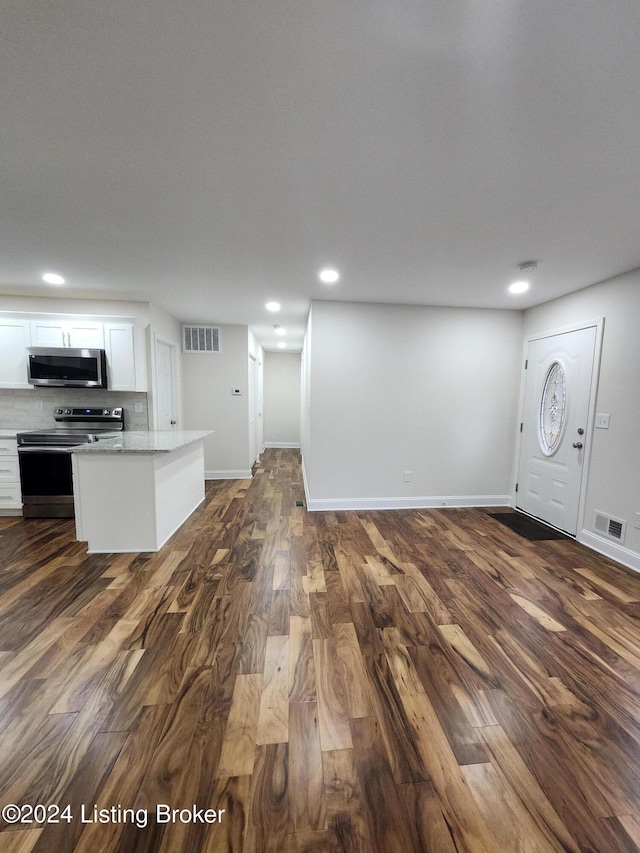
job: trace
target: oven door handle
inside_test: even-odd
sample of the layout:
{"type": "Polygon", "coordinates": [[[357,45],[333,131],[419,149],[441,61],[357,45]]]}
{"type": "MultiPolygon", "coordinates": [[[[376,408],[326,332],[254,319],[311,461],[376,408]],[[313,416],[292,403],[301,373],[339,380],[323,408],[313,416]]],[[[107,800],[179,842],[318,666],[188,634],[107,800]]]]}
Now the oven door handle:
{"type": "Polygon", "coordinates": [[[27,453],[46,453],[57,454],[64,453],[68,454],[72,453],[77,446],[60,447],[40,446],[18,446],[18,454],[27,453]]]}

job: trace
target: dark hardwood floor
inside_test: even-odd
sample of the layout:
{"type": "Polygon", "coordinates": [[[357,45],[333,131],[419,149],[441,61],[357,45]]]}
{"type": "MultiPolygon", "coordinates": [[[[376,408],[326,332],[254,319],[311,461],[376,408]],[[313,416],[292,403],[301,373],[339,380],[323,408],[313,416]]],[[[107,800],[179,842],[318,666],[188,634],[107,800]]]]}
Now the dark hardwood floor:
{"type": "Polygon", "coordinates": [[[303,498],[298,454],[289,450],[268,450],[252,481],[208,482],[206,501],[158,554],[86,555],[70,521],[0,519],[0,806],[18,805],[4,812],[0,845],[2,853],[69,853],[241,851],[377,851],[381,853],[470,851],[630,851],[640,847],[640,577],[568,540],[529,542],[491,518],[487,509],[309,514],[295,503],[303,498]],[[16,822],[40,803],[58,823],[16,822]],[[186,810],[169,821],[166,809],[186,810]]]}

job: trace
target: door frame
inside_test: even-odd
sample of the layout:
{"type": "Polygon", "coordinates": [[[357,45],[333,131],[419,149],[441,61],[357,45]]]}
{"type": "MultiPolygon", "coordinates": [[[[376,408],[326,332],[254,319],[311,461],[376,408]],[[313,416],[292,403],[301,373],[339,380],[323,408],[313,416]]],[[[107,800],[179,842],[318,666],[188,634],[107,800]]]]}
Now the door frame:
{"type": "Polygon", "coordinates": [[[262,361],[250,352],[248,368],[248,392],[249,438],[250,449],[252,439],[251,432],[252,428],[251,419],[251,407],[252,401],[254,412],[253,431],[254,457],[251,461],[251,467],[259,462],[264,449],[262,416],[263,398],[262,380],[263,381],[262,361]]]}
{"type": "Polygon", "coordinates": [[[159,422],[158,403],[158,397],[157,390],[158,386],[157,371],[157,347],[158,343],[169,347],[171,352],[171,362],[172,382],[175,395],[174,404],[177,408],[175,415],[178,422],[178,427],[182,429],[182,398],[180,362],[180,346],[177,342],[156,333],[154,334],[152,383],[153,391],[152,409],[153,415],[153,429],[157,430],[159,422]]]}
{"type": "Polygon", "coordinates": [[[511,505],[517,511],[529,515],[517,507],[517,495],[516,486],[520,479],[520,460],[522,437],[520,426],[523,422],[527,373],[526,366],[530,342],[595,327],[596,331],[590,388],[590,392],[585,441],[583,470],[580,488],[575,539],[580,542],[580,534],[583,529],[591,461],[593,432],[595,428],[595,418],[605,319],[602,315],[595,319],[581,322],[530,335],[523,341],[523,353],[521,361],[521,374],[514,467],[513,485],[511,496],[511,505]]]}
{"type": "Polygon", "coordinates": [[[248,417],[249,449],[250,467],[253,468],[257,461],[257,416],[256,412],[257,408],[256,395],[256,382],[257,358],[251,353],[249,353],[248,370],[248,417]]]}

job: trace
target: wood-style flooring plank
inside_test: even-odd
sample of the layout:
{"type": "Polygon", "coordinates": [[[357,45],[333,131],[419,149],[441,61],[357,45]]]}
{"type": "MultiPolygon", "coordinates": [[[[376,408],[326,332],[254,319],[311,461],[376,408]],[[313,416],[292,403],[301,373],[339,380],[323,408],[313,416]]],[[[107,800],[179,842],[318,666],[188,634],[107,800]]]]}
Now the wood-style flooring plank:
{"type": "Polygon", "coordinates": [[[426,694],[414,694],[401,697],[421,757],[440,800],[443,812],[452,835],[459,849],[472,853],[499,852],[500,848],[489,829],[465,780],[463,772],[449,743],[435,711],[426,694]],[[464,820],[459,819],[464,813],[464,820]]]}
{"type": "MultiPolygon", "coordinates": [[[[136,729],[127,735],[127,739],[110,773],[95,799],[95,804],[98,809],[109,809],[120,802],[130,809],[136,801],[147,765],[153,756],[157,743],[164,728],[169,710],[169,706],[153,706],[142,710],[136,729]]],[[[111,822],[107,824],[92,823],[85,826],[77,844],[73,849],[75,853],[94,853],[98,849],[116,849],[124,828],[121,823],[111,822]]]]}
{"type": "Polygon", "coordinates": [[[290,659],[289,672],[290,678],[289,693],[290,701],[295,703],[304,702],[317,702],[317,696],[315,666],[313,654],[311,618],[291,615],[290,620],[290,659]]]}
{"type": "Polygon", "coordinates": [[[340,843],[341,849],[366,852],[371,849],[372,845],[367,824],[364,818],[364,810],[362,805],[360,788],[352,749],[336,750],[322,753],[324,786],[327,809],[327,822],[328,828],[340,843]]]}
{"type": "Polygon", "coordinates": [[[290,641],[289,636],[271,636],[267,638],[262,690],[260,700],[256,739],[257,745],[284,743],[288,742],[290,641]]]}
{"type": "Polygon", "coordinates": [[[437,853],[455,853],[459,849],[453,839],[446,819],[443,814],[440,799],[431,782],[406,783],[399,787],[400,795],[408,814],[408,818],[415,827],[420,851],[437,851],[437,853]]]}
{"type": "Polygon", "coordinates": [[[289,829],[293,833],[323,830],[326,826],[326,805],[324,795],[319,723],[317,706],[314,702],[296,703],[290,704],[289,767],[289,829]]]}
{"type": "Polygon", "coordinates": [[[3,853],[31,853],[39,837],[42,833],[44,829],[30,829],[32,830],[12,831],[7,831],[2,833],[2,845],[3,853]]]}
{"type": "Polygon", "coordinates": [[[334,633],[336,638],[335,649],[338,660],[333,662],[335,666],[341,665],[342,680],[346,687],[346,700],[350,719],[373,716],[373,707],[371,701],[370,686],[360,649],[356,632],[353,624],[344,622],[334,624],[334,633]]]}
{"type": "Polygon", "coordinates": [[[338,750],[352,747],[347,695],[348,686],[345,682],[337,654],[337,644],[335,640],[313,640],[314,663],[316,674],[317,698],[321,750],[338,750]]]}
{"type": "Polygon", "coordinates": [[[62,853],[73,853],[84,828],[81,817],[82,813],[92,819],[94,812],[95,794],[101,787],[123,747],[127,737],[127,732],[98,733],[83,756],[77,771],[66,790],[61,795],[60,802],[69,807],[76,819],[70,822],[49,823],[44,829],[33,849],[35,853],[48,853],[53,850],[62,853]]]}
{"type": "Polygon", "coordinates": [[[261,674],[237,675],[221,756],[217,773],[218,777],[250,775],[253,770],[263,679],[261,674]]]}
{"type": "Polygon", "coordinates": [[[288,743],[275,743],[258,746],[256,753],[254,771],[251,777],[247,833],[242,849],[248,853],[279,853],[288,833],[289,815],[288,766],[288,743]]]}
{"type": "Polygon", "coordinates": [[[379,726],[375,716],[351,721],[354,760],[360,792],[360,800],[367,826],[372,853],[385,853],[389,851],[419,851],[419,846],[415,825],[409,821],[393,777],[388,759],[388,754],[384,749],[379,726]]]}

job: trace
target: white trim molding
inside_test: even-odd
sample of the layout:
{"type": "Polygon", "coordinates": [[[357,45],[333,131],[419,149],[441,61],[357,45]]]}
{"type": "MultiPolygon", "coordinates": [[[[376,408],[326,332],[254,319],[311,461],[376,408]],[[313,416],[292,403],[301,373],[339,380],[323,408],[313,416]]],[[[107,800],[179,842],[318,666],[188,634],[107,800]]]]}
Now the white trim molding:
{"type": "Polygon", "coordinates": [[[578,542],[595,551],[635,571],[640,573],[640,554],[624,547],[621,545],[606,539],[590,531],[582,529],[577,538],[578,542]]]}
{"type": "Polygon", "coordinates": [[[307,510],[312,511],[376,510],[411,509],[494,506],[499,507],[512,505],[511,495],[474,495],[398,497],[309,499],[307,485],[303,467],[303,476],[307,501],[307,510]]]}
{"type": "Polygon", "coordinates": [[[205,471],[205,480],[223,480],[228,479],[232,480],[239,479],[252,479],[252,473],[250,469],[237,469],[235,470],[223,470],[205,471]]]}
{"type": "Polygon", "coordinates": [[[309,495],[308,484],[305,465],[304,455],[301,452],[301,467],[302,471],[303,487],[305,495],[305,503],[308,510],[309,507],[309,495]]]}
{"type": "Polygon", "coordinates": [[[300,442],[265,442],[265,448],[286,449],[300,449],[300,442]]]}

